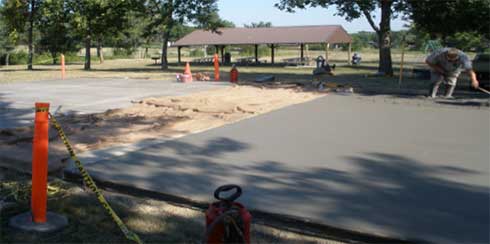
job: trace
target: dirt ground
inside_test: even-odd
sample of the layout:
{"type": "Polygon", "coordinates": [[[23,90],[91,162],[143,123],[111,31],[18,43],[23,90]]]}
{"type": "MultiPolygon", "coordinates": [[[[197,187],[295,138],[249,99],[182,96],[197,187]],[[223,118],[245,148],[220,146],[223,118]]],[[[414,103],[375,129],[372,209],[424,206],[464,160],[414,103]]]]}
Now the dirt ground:
{"type": "MultiPolygon", "coordinates": [[[[136,101],[132,101],[133,105],[127,108],[109,110],[103,113],[82,115],[55,115],[63,128],[77,153],[119,145],[132,143],[146,139],[163,138],[173,138],[214,128],[227,124],[232,123],[291,105],[306,102],[326,94],[317,92],[306,92],[295,86],[282,88],[274,88],[247,86],[234,86],[214,90],[196,93],[187,96],[152,98],[136,101]]],[[[0,161],[17,160],[24,170],[29,171],[31,157],[32,127],[0,130],[0,156],[0,161]]],[[[55,129],[50,128],[50,171],[56,170],[61,168],[68,157],[65,147],[59,138],[55,129]]]]}

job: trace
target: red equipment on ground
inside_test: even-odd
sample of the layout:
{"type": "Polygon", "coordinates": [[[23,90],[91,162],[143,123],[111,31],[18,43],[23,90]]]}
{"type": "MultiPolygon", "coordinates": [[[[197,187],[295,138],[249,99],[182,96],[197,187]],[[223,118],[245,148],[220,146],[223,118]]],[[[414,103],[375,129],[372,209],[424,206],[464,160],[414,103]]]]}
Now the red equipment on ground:
{"type": "Polygon", "coordinates": [[[233,65],[231,70],[230,73],[230,82],[234,83],[238,82],[238,75],[239,73],[235,66],[236,65],[233,65]]]}
{"type": "Polygon", "coordinates": [[[208,243],[218,244],[225,243],[243,243],[250,244],[250,225],[252,216],[244,206],[237,202],[233,202],[241,195],[242,191],[240,187],[236,185],[223,185],[216,189],[213,196],[220,201],[211,204],[206,212],[206,227],[205,242],[208,243]],[[221,197],[221,193],[230,191],[234,189],[236,190],[233,194],[227,197],[221,197]]]}

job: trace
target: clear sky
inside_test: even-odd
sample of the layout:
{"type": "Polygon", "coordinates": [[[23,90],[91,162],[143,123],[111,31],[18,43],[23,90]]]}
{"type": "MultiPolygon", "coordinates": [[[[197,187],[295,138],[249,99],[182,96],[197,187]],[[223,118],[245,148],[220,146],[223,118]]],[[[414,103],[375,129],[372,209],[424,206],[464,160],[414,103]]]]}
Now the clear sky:
{"type": "MultiPolygon", "coordinates": [[[[275,26],[308,25],[341,25],[350,33],[354,33],[360,31],[373,31],[373,30],[364,16],[351,22],[347,22],[343,17],[335,16],[336,8],[332,7],[327,9],[323,8],[310,8],[303,10],[296,10],[296,13],[288,13],[280,10],[274,7],[275,2],[276,4],[280,0],[219,0],[218,3],[220,16],[224,19],[234,22],[236,26],[241,27],[242,25],[261,21],[270,22],[275,26]]],[[[403,27],[406,22],[397,19],[392,21],[392,30],[407,29],[403,27]]],[[[379,17],[374,23],[379,23],[379,17]]]]}

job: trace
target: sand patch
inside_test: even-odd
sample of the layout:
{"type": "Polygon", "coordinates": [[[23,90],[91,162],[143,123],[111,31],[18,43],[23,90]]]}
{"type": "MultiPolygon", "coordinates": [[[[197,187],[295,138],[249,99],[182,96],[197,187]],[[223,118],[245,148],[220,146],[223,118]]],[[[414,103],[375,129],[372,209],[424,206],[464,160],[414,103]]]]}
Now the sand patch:
{"type": "MultiPolygon", "coordinates": [[[[149,98],[132,102],[132,106],[122,109],[111,109],[103,113],[79,115],[58,115],[57,118],[77,153],[137,142],[145,139],[166,138],[173,138],[222,126],[291,105],[306,102],[324,95],[312,92],[306,92],[296,88],[271,88],[247,86],[234,86],[208,91],[200,92],[184,96],[149,98]]],[[[0,162],[2,157],[27,162],[31,161],[31,145],[33,132],[31,127],[0,130],[0,156],[0,162]]],[[[50,128],[50,168],[61,168],[68,157],[64,146],[57,136],[55,129],[50,128]]],[[[31,165],[25,165],[27,170],[31,165]]]]}

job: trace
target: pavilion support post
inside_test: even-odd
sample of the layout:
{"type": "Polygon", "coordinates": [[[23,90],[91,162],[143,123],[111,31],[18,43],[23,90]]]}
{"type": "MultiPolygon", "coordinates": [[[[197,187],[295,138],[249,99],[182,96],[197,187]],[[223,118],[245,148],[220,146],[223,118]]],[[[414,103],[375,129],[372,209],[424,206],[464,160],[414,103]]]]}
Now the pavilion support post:
{"type": "Polygon", "coordinates": [[[304,59],[304,45],[303,42],[300,46],[300,56],[302,62],[304,59]]]}
{"type": "Polygon", "coordinates": [[[275,62],[275,48],[274,44],[271,44],[271,64],[274,64],[275,62]]]}
{"type": "Polygon", "coordinates": [[[258,58],[258,44],[255,44],[255,63],[258,64],[259,63],[258,58]]]}
{"type": "Polygon", "coordinates": [[[225,45],[221,46],[220,50],[221,58],[221,63],[224,64],[225,62],[224,52],[225,46],[223,46],[225,45]]]}
{"type": "Polygon", "coordinates": [[[217,45],[215,45],[215,54],[218,54],[219,52],[219,46],[217,45]]]}
{"type": "Polygon", "coordinates": [[[305,44],[305,55],[308,59],[309,55],[310,57],[309,52],[309,45],[307,44],[305,44]]]}
{"type": "Polygon", "coordinates": [[[353,43],[349,42],[348,47],[348,51],[347,64],[350,65],[351,63],[351,56],[352,48],[352,44],[353,43]]]}
{"type": "Polygon", "coordinates": [[[181,64],[181,48],[183,47],[179,46],[178,47],[178,64],[181,64]]]}
{"type": "Polygon", "coordinates": [[[326,43],[325,48],[325,59],[327,62],[328,64],[329,59],[329,55],[330,43],[326,43]]]}

